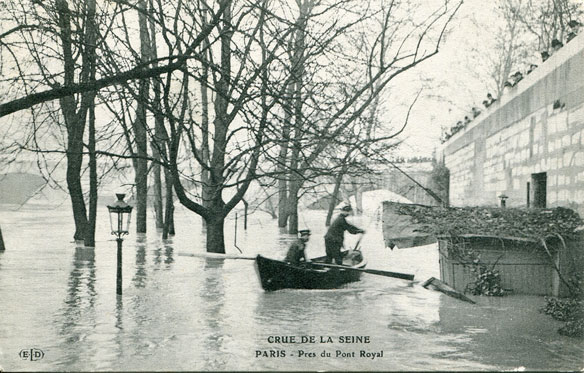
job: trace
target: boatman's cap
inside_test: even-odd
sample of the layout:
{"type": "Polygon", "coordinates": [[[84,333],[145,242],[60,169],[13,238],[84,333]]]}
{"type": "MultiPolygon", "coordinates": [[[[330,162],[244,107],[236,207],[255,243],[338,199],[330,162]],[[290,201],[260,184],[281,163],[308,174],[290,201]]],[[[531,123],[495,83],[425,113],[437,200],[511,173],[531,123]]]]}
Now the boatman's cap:
{"type": "Polygon", "coordinates": [[[304,229],[306,230],[299,230],[298,232],[300,236],[309,236],[311,235],[311,231],[308,229],[304,229]]]}
{"type": "Polygon", "coordinates": [[[342,207],[341,208],[340,210],[344,212],[350,212],[352,211],[352,207],[350,205],[346,205],[342,207]]]}

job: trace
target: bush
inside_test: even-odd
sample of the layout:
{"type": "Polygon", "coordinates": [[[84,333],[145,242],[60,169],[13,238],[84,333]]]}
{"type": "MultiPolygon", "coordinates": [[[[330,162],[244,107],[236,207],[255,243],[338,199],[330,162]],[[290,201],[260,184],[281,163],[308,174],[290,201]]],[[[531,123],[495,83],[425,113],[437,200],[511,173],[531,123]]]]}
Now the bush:
{"type": "Polygon", "coordinates": [[[571,337],[584,338],[584,320],[580,319],[581,320],[571,321],[567,322],[564,326],[558,329],[559,334],[562,335],[571,337]]]}
{"type": "Polygon", "coordinates": [[[561,335],[580,338],[584,338],[584,301],[568,298],[558,299],[560,298],[545,297],[546,305],[541,310],[542,312],[551,316],[557,320],[566,322],[562,327],[558,329],[558,333],[561,335]]]}
{"type": "Polygon", "coordinates": [[[546,305],[542,308],[542,312],[551,316],[555,319],[561,321],[572,321],[584,319],[584,315],[583,302],[575,299],[569,298],[561,298],[545,297],[546,305]]]}
{"type": "Polygon", "coordinates": [[[483,265],[478,265],[471,270],[476,273],[476,277],[475,281],[467,286],[467,290],[473,295],[500,296],[504,296],[504,291],[501,285],[501,281],[499,273],[497,270],[489,269],[483,265]]]}

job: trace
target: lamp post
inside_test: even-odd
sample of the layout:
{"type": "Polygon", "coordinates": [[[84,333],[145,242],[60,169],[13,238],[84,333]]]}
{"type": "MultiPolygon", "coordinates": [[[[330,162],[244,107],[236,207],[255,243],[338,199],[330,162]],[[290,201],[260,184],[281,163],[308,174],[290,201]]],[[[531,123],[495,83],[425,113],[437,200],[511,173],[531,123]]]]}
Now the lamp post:
{"type": "Polygon", "coordinates": [[[116,284],[117,282],[116,292],[118,295],[122,295],[122,248],[123,236],[128,234],[131,216],[132,206],[128,205],[124,200],[125,194],[119,193],[121,194],[116,194],[117,200],[113,205],[108,205],[109,215],[110,218],[111,234],[116,236],[117,246],[117,273],[116,284]]]}
{"type": "Polygon", "coordinates": [[[497,197],[500,199],[500,206],[503,208],[507,207],[506,206],[506,199],[510,198],[509,197],[503,193],[497,197]]]}

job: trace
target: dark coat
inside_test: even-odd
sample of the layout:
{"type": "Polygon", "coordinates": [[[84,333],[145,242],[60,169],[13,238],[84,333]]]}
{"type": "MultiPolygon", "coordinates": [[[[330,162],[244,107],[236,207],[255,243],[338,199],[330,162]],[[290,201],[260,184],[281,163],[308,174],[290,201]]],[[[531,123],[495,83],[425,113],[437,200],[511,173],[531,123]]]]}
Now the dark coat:
{"type": "Polygon", "coordinates": [[[347,222],[345,216],[339,215],[332,223],[328,229],[325,236],[325,240],[334,242],[342,244],[344,240],[344,232],[347,231],[352,234],[362,233],[363,231],[360,229],[347,222]]]}
{"type": "Polygon", "coordinates": [[[286,256],[285,261],[294,264],[298,264],[302,261],[307,261],[305,251],[306,243],[299,239],[293,242],[289,248],[286,256]]]}

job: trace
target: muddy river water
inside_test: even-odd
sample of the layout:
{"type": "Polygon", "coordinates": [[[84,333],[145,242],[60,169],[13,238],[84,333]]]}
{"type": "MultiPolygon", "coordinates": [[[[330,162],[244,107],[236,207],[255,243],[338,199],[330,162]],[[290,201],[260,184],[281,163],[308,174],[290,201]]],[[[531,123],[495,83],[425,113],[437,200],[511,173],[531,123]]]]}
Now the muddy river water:
{"type": "MultiPolygon", "coordinates": [[[[560,323],[539,312],[545,300],[536,296],[474,297],[478,304],[466,303],[421,287],[420,283],[432,276],[439,277],[437,247],[432,245],[419,248],[390,250],[384,247],[379,225],[374,214],[352,220],[368,230],[361,242],[369,267],[415,274],[416,282],[363,274],[362,280],[340,289],[316,291],[288,290],[267,293],[261,290],[252,260],[221,260],[187,256],[204,252],[204,238],[199,218],[179,208],[177,212],[177,236],[164,243],[152,226],[146,236],[128,235],[124,242],[123,273],[123,296],[115,295],[116,247],[109,234],[106,208],[101,208],[96,249],[78,248],[72,242],[72,219],[67,207],[30,206],[15,210],[10,205],[0,209],[0,224],[7,250],[0,254],[0,367],[8,371],[185,370],[584,370],[584,342],[557,334],[560,323]]],[[[237,253],[234,243],[247,255],[263,254],[275,258],[282,258],[293,237],[280,231],[269,216],[258,213],[251,216],[246,231],[240,215],[236,243],[234,239],[234,215],[226,223],[228,253],[237,253]]],[[[324,254],[324,212],[305,212],[300,225],[310,227],[313,233],[308,250],[309,257],[324,254]]],[[[357,236],[347,238],[346,247],[354,246],[357,236]]]]}

